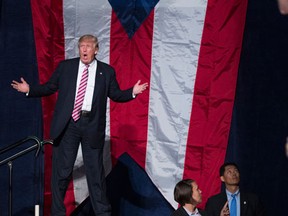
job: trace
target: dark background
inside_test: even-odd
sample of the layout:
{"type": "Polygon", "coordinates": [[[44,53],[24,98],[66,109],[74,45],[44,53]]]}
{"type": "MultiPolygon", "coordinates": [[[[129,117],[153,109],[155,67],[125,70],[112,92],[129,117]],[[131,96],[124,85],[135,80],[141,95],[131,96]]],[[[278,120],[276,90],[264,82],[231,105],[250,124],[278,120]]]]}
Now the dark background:
{"type": "MultiPolygon", "coordinates": [[[[0,128],[0,149],[12,144],[28,136],[32,135],[42,138],[42,122],[41,99],[27,99],[25,95],[17,92],[10,85],[13,79],[19,80],[20,76],[32,83],[38,82],[38,76],[32,20],[30,0],[13,1],[15,0],[0,0],[0,86],[1,90],[0,99],[0,117],[1,121],[0,128]]],[[[12,216],[34,215],[34,205],[39,203],[41,207],[43,203],[43,192],[42,188],[43,176],[43,152],[35,158],[35,150],[13,161],[12,176],[13,183],[12,192],[13,209],[12,216]]],[[[5,164],[0,167],[0,215],[4,216],[8,215],[8,201],[9,171],[8,166],[5,164]]],[[[33,145],[35,142],[26,142],[15,149],[0,155],[0,160],[10,156],[33,145]]]]}
{"type": "MultiPolygon", "coordinates": [[[[248,5],[247,17],[237,86],[236,99],[234,108],[226,160],[238,162],[240,168],[241,176],[241,190],[249,191],[257,193],[266,207],[269,215],[286,215],[287,211],[288,189],[288,159],[285,155],[285,142],[288,135],[288,70],[287,66],[288,60],[288,17],[280,14],[275,0],[249,0],[248,5]]],[[[1,89],[0,100],[0,117],[1,121],[0,128],[0,149],[30,135],[42,137],[41,99],[26,99],[24,95],[13,90],[10,85],[12,79],[18,79],[23,75],[31,84],[38,83],[38,75],[30,4],[29,0],[14,1],[10,0],[0,0],[0,71],[1,75],[0,84],[1,89]]],[[[41,194],[41,181],[43,169],[43,154],[37,157],[32,152],[16,160],[13,164],[13,215],[33,215],[34,205],[43,202],[41,194]]],[[[3,164],[0,168],[0,215],[7,215],[8,197],[8,166],[3,164]]],[[[8,154],[0,155],[1,160],[8,154]]],[[[20,149],[26,148],[24,144],[20,149]]]]}
{"type": "Polygon", "coordinates": [[[288,187],[288,159],[285,155],[285,145],[288,134],[288,22],[288,16],[284,16],[279,13],[277,6],[277,1],[269,0],[250,0],[248,3],[248,9],[240,64],[238,78],[235,103],[233,113],[231,130],[226,158],[227,161],[234,161],[238,163],[240,167],[241,177],[241,188],[246,191],[254,192],[258,194],[266,207],[267,211],[270,215],[287,215],[288,187]]]}

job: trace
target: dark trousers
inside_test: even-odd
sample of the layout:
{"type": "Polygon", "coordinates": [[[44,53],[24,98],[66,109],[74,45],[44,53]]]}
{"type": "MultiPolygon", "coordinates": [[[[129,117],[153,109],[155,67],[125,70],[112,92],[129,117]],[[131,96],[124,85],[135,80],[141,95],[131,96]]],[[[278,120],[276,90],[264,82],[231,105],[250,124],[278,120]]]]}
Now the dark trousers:
{"type": "Polygon", "coordinates": [[[105,175],[103,165],[103,149],[93,149],[88,141],[89,139],[85,133],[86,129],[89,125],[89,117],[81,117],[76,123],[71,119],[59,142],[60,143],[53,146],[52,165],[52,178],[51,182],[52,198],[51,216],[66,216],[66,209],[64,203],[65,194],[69,183],[72,178],[72,173],[80,142],[81,142],[82,152],[90,199],[93,209],[96,216],[111,216],[111,207],[106,195],[106,190],[105,175]]]}

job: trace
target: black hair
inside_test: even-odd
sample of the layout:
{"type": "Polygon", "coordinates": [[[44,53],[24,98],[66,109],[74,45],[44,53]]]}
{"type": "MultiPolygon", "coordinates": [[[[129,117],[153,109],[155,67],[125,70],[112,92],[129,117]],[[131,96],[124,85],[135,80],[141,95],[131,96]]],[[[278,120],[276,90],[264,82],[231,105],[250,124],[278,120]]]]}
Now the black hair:
{"type": "Polygon", "coordinates": [[[232,162],[227,162],[225,163],[220,167],[219,172],[220,176],[223,176],[225,171],[225,168],[228,166],[234,166],[240,173],[238,165],[236,163],[232,162]]]}

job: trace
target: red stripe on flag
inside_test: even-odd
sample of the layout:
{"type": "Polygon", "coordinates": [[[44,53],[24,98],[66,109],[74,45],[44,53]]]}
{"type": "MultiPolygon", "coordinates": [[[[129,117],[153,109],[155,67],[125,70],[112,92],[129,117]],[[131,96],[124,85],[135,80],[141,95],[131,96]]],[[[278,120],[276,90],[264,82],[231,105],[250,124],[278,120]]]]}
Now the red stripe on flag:
{"type": "Polygon", "coordinates": [[[193,102],[186,153],[184,178],[191,177],[196,179],[199,183],[200,188],[203,188],[203,201],[200,207],[204,207],[208,197],[219,192],[221,185],[219,175],[219,169],[225,158],[229,133],[236,86],[237,77],[245,20],[247,4],[247,0],[227,1],[223,4],[219,4],[216,0],[208,1],[208,2],[199,59],[193,102]]]}
{"type": "MultiPolygon", "coordinates": [[[[154,11],[152,11],[148,17],[143,23],[133,37],[129,39],[125,31],[114,12],[112,12],[111,25],[110,54],[110,64],[115,68],[118,81],[121,89],[126,89],[134,85],[139,78],[143,82],[149,82],[151,71],[152,38],[153,34],[154,11]]],[[[110,119],[111,151],[113,163],[122,153],[127,152],[138,164],[144,168],[145,166],[147,136],[148,118],[149,90],[146,90],[143,94],[139,95],[135,100],[124,104],[111,102],[110,105],[110,119]]]]}
{"type": "MultiPolygon", "coordinates": [[[[46,82],[54,71],[59,62],[65,58],[64,49],[64,34],[62,1],[40,0],[38,1],[31,1],[32,13],[34,29],[34,35],[35,39],[38,68],[40,83],[46,82]]],[[[50,215],[51,199],[51,182],[52,150],[51,146],[45,146],[45,170],[44,203],[44,215],[50,215]]],[[[42,98],[42,104],[44,124],[44,138],[48,140],[51,120],[57,95],[52,95],[52,96],[42,98]]],[[[73,187],[72,183],[68,189],[65,201],[67,208],[67,213],[70,214],[75,207],[74,205],[75,201],[73,187]]]]}

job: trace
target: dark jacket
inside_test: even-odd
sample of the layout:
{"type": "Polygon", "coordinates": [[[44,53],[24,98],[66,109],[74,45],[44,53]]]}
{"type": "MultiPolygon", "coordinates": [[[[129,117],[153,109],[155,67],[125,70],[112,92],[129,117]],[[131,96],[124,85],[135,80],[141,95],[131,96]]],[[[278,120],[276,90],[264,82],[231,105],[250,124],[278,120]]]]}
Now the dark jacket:
{"type": "MultiPolygon", "coordinates": [[[[254,194],[241,192],[240,195],[240,215],[243,216],[264,216],[265,214],[264,208],[261,203],[258,197],[254,194]]],[[[227,200],[227,197],[226,192],[222,192],[209,198],[206,204],[205,210],[207,215],[210,216],[219,216],[221,211],[227,200]]]]}
{"type": "MultiPolygon", "coordinates": [[[[189,216],[183,207],[182,206],[180,207],[171,214],[171,216],[189,216]]],[[[198,210],[201,215],[202,216],[206,216],[205,212],[202,210],[198,209],[198,210]]]]}
{"type": "MultiPolygon", "coordinates": [[[[50,130],[50,135],[52,139],[57,139],[61,134],[63,132],[71,117],[74,105],[76,90],[76,86],[79,63],[80,59],[78,58],[67,60],[65,60],[60,63],[47,83],[40,85],[30,87],[29,97],[33,97],[48,96],[58,91],[58,98],[56,103],[50,130]]],[[[96,79],[92,103],[92,109],[89,118],[90,122],[88,132],[90,135],[91,148],[103,148],[105,137],[106,118],[107,98],[108,97],[112,100],[118,102],[125,102],[133,99],[132,94],[133,88],[122,91],[119,87],[116,77],[114,69],[109,65],[97,60],[96,79]]]]}

